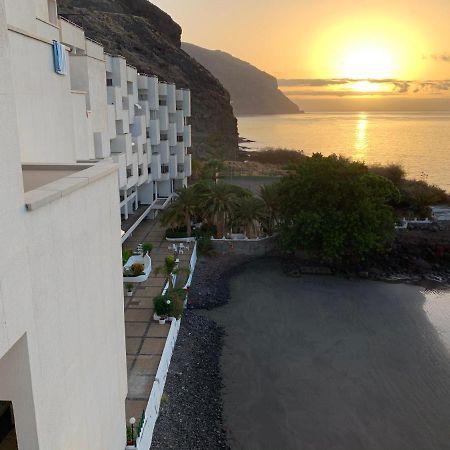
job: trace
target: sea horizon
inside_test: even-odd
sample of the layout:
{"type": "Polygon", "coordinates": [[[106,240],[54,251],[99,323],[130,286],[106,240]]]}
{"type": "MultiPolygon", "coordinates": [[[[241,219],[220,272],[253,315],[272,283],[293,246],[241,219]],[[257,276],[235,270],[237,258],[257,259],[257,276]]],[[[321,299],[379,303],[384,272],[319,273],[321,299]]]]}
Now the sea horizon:
{"type": "Polygon", "coordinates": [[[450,191],[450,175],[446,169],[450,161],[450,127],[447,126],[450,121],[450,111],[314,111],[297,114],[242,116],[238,117],[239,136],[255,142],[244,142],[241,146],[249,151],[258,150],[269,147],[276,147],[300,150],[309,155],[316,152],[326,155],[336,153],[371,165],[382,164],[400,164],[406,171],[408,177],[423,180],[450,191]]]}

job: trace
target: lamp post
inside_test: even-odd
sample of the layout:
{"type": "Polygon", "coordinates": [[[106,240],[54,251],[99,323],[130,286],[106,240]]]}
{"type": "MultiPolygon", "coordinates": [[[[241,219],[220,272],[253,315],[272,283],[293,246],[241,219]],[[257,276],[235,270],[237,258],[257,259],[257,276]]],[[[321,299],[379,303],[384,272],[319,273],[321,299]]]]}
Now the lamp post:
{"type": "Polygon", "coordinates": [[[135,445],[136,443],[134,437],[134,425],[136,421],[137,420],[133,417],[132,416],[129,420],[129,422],[131,426],[131,436],[132,444],[135,445]]]}

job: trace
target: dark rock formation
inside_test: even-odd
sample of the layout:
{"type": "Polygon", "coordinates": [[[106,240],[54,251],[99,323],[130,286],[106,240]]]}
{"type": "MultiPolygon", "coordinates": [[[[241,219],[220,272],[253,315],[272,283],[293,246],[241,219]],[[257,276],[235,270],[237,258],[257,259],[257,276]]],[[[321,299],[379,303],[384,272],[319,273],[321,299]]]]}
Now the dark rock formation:
{"type": "Polygon", "coordinates": [[[181,27],[172,20],[170,16],[146,0],[59,0],[59,14],[84,27],[87,36],[102,43],[108,53],[121,55],[141,72],[156,75],[162,80],[174,82],[180,87],[189,87],[192,92],[192,105],[193,151],[195,155],[203,157],[213,156],[233,159],[238,149],[237,123],[231,107],[229,94],[215,77],[181,49],[181,27]]]}
{"type": "Polygon", "coordinates": [[[286,97],[278,88],[277,80],[273,76],[262,71],[248,63],[221,51],[208,50],[188,43],[182,43],[182,48],[213,74],[224,86],[230,93],[235,115],[279,114],[292,113],[299,113],[299,107],[286,97]]]}

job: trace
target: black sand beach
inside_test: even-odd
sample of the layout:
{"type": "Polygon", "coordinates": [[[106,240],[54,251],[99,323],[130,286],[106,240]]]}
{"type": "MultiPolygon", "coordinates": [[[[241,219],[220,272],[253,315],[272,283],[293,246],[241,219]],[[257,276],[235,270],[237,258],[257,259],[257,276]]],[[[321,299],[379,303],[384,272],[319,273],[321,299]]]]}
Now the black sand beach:
{"type": "MultiPolygon", "coordinates": [[[[223,380],[224,426],[228,429],[231,449],[335,450],[413,450],[450,449],[450,355],[424,310],[425,297],[419,287],[360,280],[346,280],[334,277],[303,277],[295,279],[284,276],[276,260],[260,260],[250,264],[231,279],[231,302],[204,314],[224,328],[225,334],[221,364],[223,380]]],[[[445,296],[442,301],[448,303],[450,299],[445,296]]]]}

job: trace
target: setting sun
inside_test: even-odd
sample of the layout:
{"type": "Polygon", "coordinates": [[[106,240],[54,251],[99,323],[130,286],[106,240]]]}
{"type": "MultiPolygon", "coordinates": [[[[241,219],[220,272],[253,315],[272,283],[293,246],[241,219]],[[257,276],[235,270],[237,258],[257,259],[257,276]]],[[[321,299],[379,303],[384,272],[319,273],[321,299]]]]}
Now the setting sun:
{"type": "Polygon", "coordinates": [[[426,52],[426,41],[416,28],[388,17],[354,17],[329,27],[318,36],[311,56],[314,65],[321,74],[325,72],[331,76],[354,79],[380,79],[406,77],[414,77],[420,74],[422,67],[421,54],[426,52]]]}
{"type": "MultiPolygon", "coordinates": [[[[342,63],[342,74],[345,78],[358,79],[372,79],[393,78],[395,70],[394,57],[387,49],[372,47],[359,46],[349,51],[342,63]]],[[[361,90],[368,91],[372,91],[372,87],[369,82],[367,86],[363,86],[361,90]]]]}

